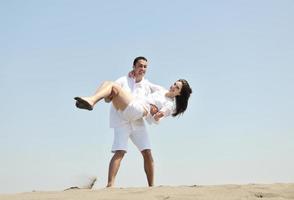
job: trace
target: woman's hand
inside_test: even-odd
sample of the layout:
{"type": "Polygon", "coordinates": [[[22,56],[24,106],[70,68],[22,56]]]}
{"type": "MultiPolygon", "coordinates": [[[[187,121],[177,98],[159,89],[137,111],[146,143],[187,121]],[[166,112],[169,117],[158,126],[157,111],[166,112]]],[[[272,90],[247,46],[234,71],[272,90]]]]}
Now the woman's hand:
{"type": "Polygon", "coordinates": [[[165,115],[163,113],[159,111],[160,112],[157,112],[154,116],[155,121],[159,121],[160,119],[161,118],[165,115]]]}
{"type": "Polygon", "coordinates": [[[133,70],[129,72],[128,75],[129,78],[133,78],[134,80],[135,76],[134,70],[133,70]]]}

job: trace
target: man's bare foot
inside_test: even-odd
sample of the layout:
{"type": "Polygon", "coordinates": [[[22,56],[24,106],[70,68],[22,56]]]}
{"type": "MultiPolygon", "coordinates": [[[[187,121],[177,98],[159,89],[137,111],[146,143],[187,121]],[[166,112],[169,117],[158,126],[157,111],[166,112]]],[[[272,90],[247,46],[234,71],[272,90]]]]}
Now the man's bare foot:
{"type": "Polygon", "coordinates": [[[106,187],[107,188],[113,187],[113,184],[112,183],[108,183],[106,187]]]}

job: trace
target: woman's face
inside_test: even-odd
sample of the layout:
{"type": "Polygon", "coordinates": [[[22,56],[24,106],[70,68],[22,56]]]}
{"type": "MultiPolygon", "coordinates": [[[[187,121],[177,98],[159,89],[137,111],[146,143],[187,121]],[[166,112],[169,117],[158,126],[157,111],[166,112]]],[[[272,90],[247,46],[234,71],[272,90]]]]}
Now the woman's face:
{"type": "Polygon", "coordinates": [[[180,95],[181,90],[183,85],[182,82],[178,81],[176,81],[171,87],[170,85],[170,90],[169,91],[175,95],[173,96],[177,96],[180,95]]]}

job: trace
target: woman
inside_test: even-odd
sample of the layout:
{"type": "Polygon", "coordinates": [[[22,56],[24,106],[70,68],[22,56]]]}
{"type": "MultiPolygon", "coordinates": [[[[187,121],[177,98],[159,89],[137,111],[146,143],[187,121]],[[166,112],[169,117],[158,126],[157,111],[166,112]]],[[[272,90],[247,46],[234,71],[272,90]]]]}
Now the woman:
{"type": "Polygon", "coordinates": [[[120,112],[125,119],[131,121],[151,115],[157,123],[162,117],[166,117],[170,115],[175,116],[179,115],[184,113],[187,107],[189,98],[192,91],[187,81],[183,79],[180,79],[171,86],[169,90],[162,88],[155,92],[150,94],[144,99],[135,98],[127,91],[122,88],[114,82],[105,81],[97,90],[93,96],[85,97],[75,97],[76,102],[76,106],[81,109],[92,110],[97,102],[104,98],[106,102],[112,101],[114,107],[120,112]]]}

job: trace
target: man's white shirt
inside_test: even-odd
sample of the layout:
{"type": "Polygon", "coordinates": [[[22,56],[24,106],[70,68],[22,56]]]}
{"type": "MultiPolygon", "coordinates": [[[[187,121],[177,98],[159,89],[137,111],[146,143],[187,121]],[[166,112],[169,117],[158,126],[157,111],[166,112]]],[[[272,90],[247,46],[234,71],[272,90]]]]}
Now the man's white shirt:
{"type": "MultiPolygon", "coordinates": [[[[124,89],[131,93],[135,99],[136,98],[143,99],[151,93],[162,89],[162,87],[151,83],[146,79],[143,78],[140,82],[136,83],[134,79],[127,76],[124,76],[114,81],[118,84],[124,89]]],[[[111,103],[110,114],[110,127],[112,128],[116,128],[122,126],[126,124],[130,124],[134,130],[137,130],[141,128],[145,128],[145,124],[143,118],[133,121],[128,121],[123,119],[120,112],[115,109],[111,103]]]]}

